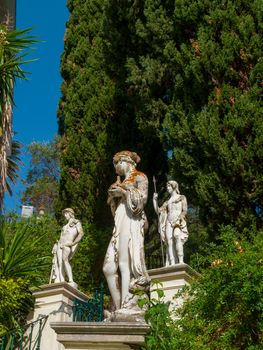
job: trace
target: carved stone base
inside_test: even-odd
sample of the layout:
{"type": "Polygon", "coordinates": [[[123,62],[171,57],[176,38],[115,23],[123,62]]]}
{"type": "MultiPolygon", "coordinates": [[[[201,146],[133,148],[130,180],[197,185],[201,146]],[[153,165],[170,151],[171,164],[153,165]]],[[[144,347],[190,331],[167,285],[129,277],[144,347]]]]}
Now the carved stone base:
{"type": "Polygon", "coordinates": [[[92,322],[57,322],[51,324],[51,326],[57,334],[57,340],[63,345],[65,350],[84,350],[82,349],[91,350],[123,350],[138,349],[145,344],[145,337],[149,330],[149,326],[140,324],[123,322],[100,323],[92,322]]]}
{"type": "Polygon", "coordinates": [[[106,312],[106,317],[105,321],[108,322],[132,322],[136,323],[145,324],[145,320],[144,317],[146,309],[146,307],[142,308],[139,307],[139,300],[142,299],[147,299],[148,301],[148,295],[144,292],[139,295],[130,292],[125,299],[122,305],[122,308],[117,310],[113,312],[106,312]]]}
{"type": "MultiPolygon", "coordinates": [[[[72,322],[72,310],[73,302],[75,298],[85,301],[89,298],[85,294],[79,291],[66,282],[61,282],[40,286],[37,290],[32,293],[35,298],[35,305],[33,314],[28,317],[28,322],[36,321],[47,314],[48,318],[42,330],[42,334],[40,346],[40,350],[60,350],[64,349],[62,345],[56,341],[56,335],[54,331],[50,326],[50,322],[59,322],[63,321],[72,322]]],[[[36,338],[34,334],[33,339],[36,338]]]]}
{"type": "MultiPolygon", "coordinates": [[[[180,289],[184,286],[190,284],[192,280],[200,275],[188,265],[184,263],[178,264],[173,265],[156,269],[148,270],[149,275],[152,280],[156,280],[162,283],[162,288],[164,292],[164,302],[170,302],[170,310],[177,307],[181,306],[184,301],[180,298],[176,297],[176,295],[180,289]]],[[[151,298],[158,298],[156,291],[155,293],[156,286],[152,285],[151,288],[151,298]]]]}
{"type": "Polygon", "coordinates": [[[129,309],[119,309],[111,314],[110,322],[129,322],[134,323],[145,324],[145,318],[144,320],[145,311],[140,310],[140,311],[129,309]]]}

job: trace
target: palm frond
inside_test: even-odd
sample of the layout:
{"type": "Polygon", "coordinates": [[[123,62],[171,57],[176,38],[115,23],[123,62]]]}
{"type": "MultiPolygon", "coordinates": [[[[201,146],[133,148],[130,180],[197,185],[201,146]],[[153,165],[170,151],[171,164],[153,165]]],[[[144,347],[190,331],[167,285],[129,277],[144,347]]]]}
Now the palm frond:
{"type": "Polygon", "coordinates": [[[13,89],[16,78],[27,79],[27,72],[20,67],[26,63],[34,61],[32,60],[25,60],[25,56],[29,54],[32,49],[32,45],[36,42],[35,38],[31,35],[29,33],[31,29],[29,28],[22,30],[16,30],[8,32],[4,25],[0,25],[0,106],[0,135],[1,139],[0,148],[0,171],[2,168],[0,183],[0,209],[1,211],[3,201],[4,193],[7,190],[10,194],[12,193],[11,189],[10,182],[15,183],[18,175],[17,174],[18,166],[20,161],[18,156],[14,154],[7,158],[9,151],[9,147],[12,136],[12,107],[14,104],[13,89]],[[8,170],[6,165],[8,161],[8,170]]]}
{"type": "MultiPolygon", "coordinates": [[[[13,103],[13,87],[15,78],[26,79],[27,72],[22,69],[21,65],[32,61],[34,60],[30,60],[26,61],[24,58],[32,51],[32,45],[37,42],[33,36],[29,35],[31,28],[27,28],[23,30],[16,30],[8,32],[4,26],[0,26],[0,29],[5,38],[1,43],[0,48],[0,105],[7,101],[13,103]]],[[[2,115],[0,115],[0,125],[2,125],[2,115]]]]}
{"type": "Polygon", "coordinates": [[[0,248],[1,252],[0,257],[0,277],[8,278],[9,277],[26,277],[31,279],[35,277],[39,277],[41,273],[41,269],[49,264],[49,258],[45,256],[43,257],[35,256],[34,251],[36,251],[37,246],[43,238],[45,234],[38,237],[39,238],[34,237],[34,228],[28,224],[24,223],[23,225],[10,225],[4,222],[0,227],[0,248]]]}
{"type": "Polygon", "coordinates": [[[22,49],[26,49],[31,48],[30,44],[34,44],[39,41],[37,41],[34,36],[30,35],[29,34],[32,29],[33,28],[27,28],[23,30],[15,30],[8,32],[7,33],[6,37],[8,44],[7,42],[6,46],[11,49],[16,48],[20,50],[22,49]]]}

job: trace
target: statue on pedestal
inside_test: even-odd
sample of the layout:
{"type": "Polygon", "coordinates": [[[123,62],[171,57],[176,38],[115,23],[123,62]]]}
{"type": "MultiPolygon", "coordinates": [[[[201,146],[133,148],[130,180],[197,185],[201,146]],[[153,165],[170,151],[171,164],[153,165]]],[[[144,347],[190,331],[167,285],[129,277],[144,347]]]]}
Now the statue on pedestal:
{"type": "Polygon", "coordinates": [[[147,219],[144,210],[148,194],[148,180],[145,174],[135,169],[137,164],[141,159],[135,152],[123,151],[116,154],[113,159],[113,163],[117,174],[117,181],[111,185],[108,191],[108,200],[114,219],[114,225],[113,234],[106,253],[103,269],[114,304],[115,308],[115,315],[126,314],[141,311],[138,307],[133,291],[137,289],[145,291],[149,288],[150,279],[146,270],[144,252],[144,233],[147,228],[147,219]],[[123,177],[122,182],[120,177],[123,177]]]}
{"type": "Polygon", "coordinates": [[[62,212],[66,220],[68,221],[66,225],[64,225],[62,229],[60,238],[54,245],[52,251],[53,257],[51,274],[49,283],[53,282],[64,282],[68,277],[68,283],[75,287],[76,287],[76,283],[73,280],[72,268],[70,262],[76,251],[78,245],[84,234],[82,227],[81,222],[75,218],[73,209],[69,208],[65,208],[62,212]]]}
{"type": "Polygon", "coordinates": [[[180,194],[178,184],[176,181],[167,181],[167,190],[170,195],[169,201],[165,201],[161,207],[158,207],[158,194],[155,192],[153,196],[153,205],[156,212],[158,216],[158,227],[159,231],[162,241],[166,243],[167,247],[166,260],[166,266],[173,265],[177,262],[184,263],[184,255],[183,244],[187,241],[188,237],[188,233],[186,221],[187,207],[187,201],[185,196],[180,194]]]}

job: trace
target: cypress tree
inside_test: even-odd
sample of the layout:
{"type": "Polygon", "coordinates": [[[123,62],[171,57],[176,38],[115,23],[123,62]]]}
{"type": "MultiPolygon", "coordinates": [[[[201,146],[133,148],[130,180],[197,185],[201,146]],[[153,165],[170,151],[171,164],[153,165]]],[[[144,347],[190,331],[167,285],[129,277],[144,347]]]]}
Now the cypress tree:
{"type": "Polygon", "coordinates": [[[261,146],[263,141],[262,108],[262,10],[261,1],[201,1],[197,0],[163,1],[146,0],[144,4],[143,12],[144,16],[138,19],[135,26],[137,35],[144,44],[145,54],[137,58],[130,58],[128,65],[130,71],[129,82],[144,103],[144,108],[137,112],[137,119],[144,128],[153,124],[156,134],[160,136],[169,157],[170,173],[181,185],[182,191],[193,205],[198,208],[202,222],[210,228],[211,235],[214,236],[219,224],[233,224],[243,229],[252,225],[262,228],[262,161],[263,151],[261,146]]]}
{"type": "Polygon", "coordinates": [[[68,6],[71,14],[67,27],[61,69],[64,80],[59,110],[59,130],[62,137],[60,196],[60,208],[70,206],[75,209],[79,218],[103,227],[111,226],[110,210],[106,206],[107,188],[115,179],[111,155],[122,149],[132,149],[142,156],[140,168],[151,178],[153,174],[157,174],[162,186],[167,170],[167,157],[169,162],[169,175],[178,181],[191,206],[197,208],[203,224],[210,228],[211,237],[215,236],[219,224],[233,224],[243,229],[252,225],[262,226],[262,121],[262,10],[260,0],[231,2],[227,1],[169,0],[122,1],[118,0],[68,0],[68,6]]]}
{"type": "MultiPolygon", "coordinates": [[[[86,235],[89,235],[98,251],[93,260],[86,264],[94,264],[94,269],[87,267],[86,271],[97,270],[102,263],[111,234],[113,221],[110,210],[106,203],[108,186],[116,179],[112,162],[113,155],[120,150],[129,149],[137,152],[141,157],[142,161],[139,168],[151,178],[153,174],[165,172],[165,155],[159,138],[151,132],[150,127],[147,134],[141,130],[136,117],[136,110],[140,108],[141,101],[132,90],[127,79],[129,72],[127,65],[128,59],[132,54],[137,56],[141,53],[137,47],[136,38],[134,34],[135,16],[141,7],[134,1],[125,2],[112,0],[68,0],[68,7],[71,14],[67,26],[65,37],[65,48],[62,56],[61,71],[64,80],[61,87],[62,95],[59,106],[58,116],[61,139],[61,175],[59,193],[60,200],[57,209],[58,214],[65,207],[71,207],[76,211],[76,215],[86,226],[86,235]]],[[[81,286],[86,287],[83,282],[86,278],[82,276],[81,286]]],[[[94,275],[94,285],[99,277],[94,275]]],[[[83,255],[78,260],[83,262],[83,255]]],[[[149,209],[152,203],[149,199],[149,209]]]]}
{"type": "MultiPolygon", "coordinates": [[[[153,173],[160,172],[160,164],[165,164],[165,156],[159,138],[151,132],[151,128],[145,133],[140,127],[136,118],[136,110],[140,108],[142,102],[133,92],[127,79],[129,72],[127,65],[129,58],[132,54],[138,56],[143,48],[137,47],[134,29],[136,14],[140,13],[141,7],[136,1],[96,0],[91,1],[77,0],[68,2],[68,7],[71,13],[66,32],[65,45],[65,50],[62,57],[61,71],[64,79],[62,86],[62,96],[59,109],[59,131],[62,137],[61,175],[60,188],[60,208],[67,206],[75,207],[80,218],[96,223],[100,226],[108,226],[110,221],[110,210],[106,206],[107,189],[115,177],[112,162],[112,155],[122,149],[130,149],[139,153],[142,159],[140,169],[146,172],[151,179],[153,173]]],[[[165,166],[162,165],[161,173],[165,172],[165,166]]]]}
{"type": "Polygon", "coordinates": [[[62,92],[58,115],[59,119],[59,131],[62,136],[62,144],[60,194],[60,208],[70,206],[74,208],[81,219],[92,220],[94,216],[94,210],[101,193],[100,183],[106,174],[100,170],[108,160],[106,151],[109,144],[107,129],[107,125],[112,113],[112,102],[115,91],[114,84],[105,73],[103,66],[103,51],[101,35],[103,18],[103,0],[97,0],[91,1],[79,0],[77,1],[68,1],[68,7],[71,13],[65,36],[65,48],[62,58],[61,70],[64,80],[61,88],[62,92]]]}

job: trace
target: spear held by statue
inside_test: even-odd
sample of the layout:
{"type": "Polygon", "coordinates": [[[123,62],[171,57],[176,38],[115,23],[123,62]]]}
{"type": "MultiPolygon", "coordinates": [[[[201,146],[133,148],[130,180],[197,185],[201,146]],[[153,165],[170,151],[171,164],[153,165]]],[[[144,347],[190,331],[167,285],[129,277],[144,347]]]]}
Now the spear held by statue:
{"type": "MultiPolygon", "coordinates": [[[[161,234],[161,232],[159,232],[160,234],[161,245],[162,257],[163,266],[165,266],[164,253],[163,244],[163,240],[161,234]]],[[[156,180],[155,176],[153,176],[154,192],[155,195],[156,193],[158,197],[158,195],[156,185],[156,180]]],[[[156,211],[158,218],[158,226],[159,224],[159,212],[158,210],[156,211]]]]}

